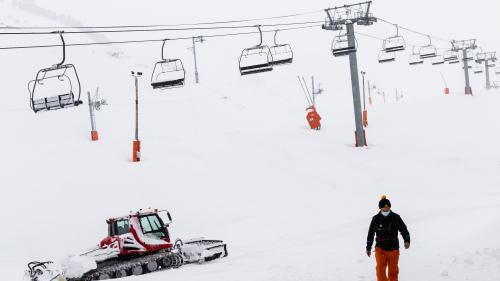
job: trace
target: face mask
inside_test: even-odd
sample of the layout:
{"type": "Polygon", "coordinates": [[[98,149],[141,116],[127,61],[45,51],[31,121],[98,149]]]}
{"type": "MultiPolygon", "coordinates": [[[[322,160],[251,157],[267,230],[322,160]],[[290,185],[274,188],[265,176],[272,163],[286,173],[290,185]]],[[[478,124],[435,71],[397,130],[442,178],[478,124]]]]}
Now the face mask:
{"type": "Polygon", "coordinates": [[[386,217],[387,216],[390,214],[390,210],[386,212],[382,211],[381,212],[382,215],[386,217]]]}

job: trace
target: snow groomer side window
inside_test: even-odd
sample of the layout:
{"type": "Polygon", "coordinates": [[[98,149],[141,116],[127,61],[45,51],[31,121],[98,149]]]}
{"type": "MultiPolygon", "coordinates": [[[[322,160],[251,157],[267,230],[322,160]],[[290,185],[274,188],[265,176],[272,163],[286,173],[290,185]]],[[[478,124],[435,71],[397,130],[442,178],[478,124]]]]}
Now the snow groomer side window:
{"type": "Polygon", "coordinates": [[[119,235],[125,234],[130,232],[130,228],[129,221],[127,220],[121,220],[117,222],[117,226],[118,234],[119,235]]]}
{"type": "Polygon", "coordinates": [[[115,236],[125,234],[130,232],[129,220],[118,220],[118,221],[114,221],[110,223],[109,231],[110,236],[115,236]]]}
{"type": "Polygon", "coordinates": [[[151,234],[159,238],[163,238],[166,234],[164,233],[160,222],[158,216],[154,215],[150,215],[148,216],[144,216],[140,218],[141,227],[142,227],[144,235],[145,234],[151,234]]]}

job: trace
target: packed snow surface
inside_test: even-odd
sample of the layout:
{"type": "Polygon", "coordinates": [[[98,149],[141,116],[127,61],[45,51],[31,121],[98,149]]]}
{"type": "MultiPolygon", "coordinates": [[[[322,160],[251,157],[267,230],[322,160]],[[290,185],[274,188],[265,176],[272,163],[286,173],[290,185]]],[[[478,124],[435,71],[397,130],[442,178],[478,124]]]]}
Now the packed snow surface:
{"type": "MultiPolygon", "coordinates": [[[[408,51],[397,55],[397,63],[379,65],[376,59],[382,42],[358,35],[358,67],[377,88],[371,91],[373,104],[368,104],[367,148],[354,148],[354,123],[348,59],[332,57],[329,47],[334,34],[317,28],[279,33],[279,41],[292,43],[295,62],[267,73],[240,77],[236,61],[242,49],[257,44],[255,35],[210,39],[197,46],[201,84],[195,84],[190,40],[169,42],[167,55],[182,59],[187,70],[186,87],[165,91],[152,91],[149,78],[155,62],[160,59],[161,42],[110,46],[68,47],[65,61],[76,65],[82,84],[82,107],[35,114],[29,109],[27,85],[39,69],[60,61],[61,49],[0,50],[0,69],[1,187],[0,206],[8,212],[3,217],[0,235],[0,280],[20,281],[29,260],[60,260],[102,240],[107,234],[106,219],[131,211],[150,207],[169,210],[174,220],[169,228],[172,238],[203,237],[224,240],[228,245],[228,258],[126,279],[132,281],[184,280],[189,281],[266,281],[375,280],[375,260],[364,255],[367,231],[381,195],[386,194],[409,228],[412,240],[410,250],[401,250],[400,280],[416,281],[465,280],[497,281],[500,274],[500,126],[498,120],[499,90],[484,90],[484,75],[471,76],[474,96],[464,96],[463,71],[458,65],[408,67],[408,51]],[[312,74],[325,90],[316,100],[323,127],[318,131],[309,130],[305,117],[307,105],[296,76],[303,75],[308,82],[312,74]],[[140,163],[131,163],[134,130],[134,85],[130,70],[145,72],[139,80],[139,136],[142,146],[140,163]],[[95,114],[100,140],[91,143],[87,91],[96,92],[110,104],[95,114]],[[446,97],[440,71],[452,92],[446,97]]],[[[241,9],[239,1],[204,2],[193,12],[191,0],[184,3],[118,1],[123,8],[117,9],[118,2],[88,1],[0,1],[0,21],[12,25],[105,25],[191,22],[266,16],[313,9],[288,2],[267,3],[271,10],[241,9]]],[[[457,26],[444,25],[442,10],[430,11],[416,7],[414,13],[392,18],[420,30],[457,37],[472,36],[481,29],[500,25],[481,21],[453,21],[457,26]],[[415,15],[426,14],[426,24],[415,15]]],[[[0,44],[59,44],[57,35],[0,39],[0,44]]],[[[79,42],[127,39],[127,35],[67,35],[66,42],[79,42]]],[[[387,1],[393,4],[375,3],[373,10],[383,17],[395,10],[407,11],[406,1],[387,1]]],[[[391,35],[395,28],[379,23],[371,27],[356,27],[359,32],[370,32],[381,37],[391,35]]],[[[498,17],[478,3],[481,12],[461,12],[493,21],[498,17]]],[[[199,34],[182,34],[133,35],[138,39],[199,34]]],[[[408,35],[407,41],[422,45],[428,40],[408,35]]],[[[328,1],[317,1],[318,10],[334,5],[328,1]]],[[[498,47],[498,42],[483,40],[486,49],[498,47]]],[[[263,38],[272,43],[272,33],[263,38]]],[[[455,1],[443,1],[455,7],[455,1]]],[[[450,48],[443,42],[439,48],[450,48]]]]}

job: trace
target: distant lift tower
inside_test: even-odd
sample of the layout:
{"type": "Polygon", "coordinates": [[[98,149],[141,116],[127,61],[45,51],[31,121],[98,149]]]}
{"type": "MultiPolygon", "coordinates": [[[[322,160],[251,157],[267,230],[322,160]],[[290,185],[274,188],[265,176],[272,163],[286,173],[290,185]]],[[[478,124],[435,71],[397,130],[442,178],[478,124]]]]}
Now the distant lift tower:
{"type": "Polygon", "coordinates": [[[473,58],[471,54],[472,50],[476,49],[477,47],[476,43],[476,39],[471,39],[467,40],[455,41],[450,42],[452,43],[452,50],[456,52],[462,51],[462,58],[464,66],[465,82],[466,83],[465,88],[465,95],[472,95],[472,90],[470,85],[469,72],[469,61],[474,59],[473,58]]]}
{"type": "Polygon", "coordinates": [[[334,40],[332,44],[332,54],[336,57],[349,55],[354,110],[356,129],[355,135],[356,141],[356,147],[362,147],[367,145],[363,124],[360,95],[359,74],[357,60],[357,47],[354,29],[354,24],[364,26],[368,26],[373,24],[378,20],[370,13],[371,1],[348,5],[338,7],[325,9],[327,16],[326,22],[322,28],[328,30],[339,31],[340,33],[334,40]]]}
{"type": "Polygon", "coordinates": [[[194,58],[195,77],[195,81],[198,85],[199,81],[199,76],[197,59],[196,44],[197,43],[202,43],[207,40],[202,36],[198,36],[196,37],[192,37],[192,46],[190,49],[192,50],[194,58]]]}
{"type": "Polygon", "coordinates": [[[486,86],[485,86],[488,90],[492,88],[492,86],[490,80],[490,73],[489,69],[492,67],[495,67],[495,63],[497,60],[496,56],[496,52],[481,52],[483,53],[478,53],[476,56],[476,63],[480,64],[484,63],[485,65],[486,86]]]}

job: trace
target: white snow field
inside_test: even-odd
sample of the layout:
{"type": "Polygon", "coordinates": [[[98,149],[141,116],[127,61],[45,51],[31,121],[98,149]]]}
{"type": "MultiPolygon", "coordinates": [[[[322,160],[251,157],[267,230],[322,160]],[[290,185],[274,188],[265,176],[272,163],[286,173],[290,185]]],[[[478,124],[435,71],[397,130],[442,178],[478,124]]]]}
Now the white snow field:
{"type": "MultiPolygon", "coordinates": [[[[373,92],[374,105],[368,105],[367,148],[355,148],[353,110],[347,58],[333,58],[329,50],[333,33],[316,28],[279,33],[279,41],[291,43],[295,53],[294,63],[267,73],[240,77],[236,61],[242,49],[258,43],[257,35],[211,39],[197,46],[201,84],[195,85],[190,41],[168,42],[167,55],[181,58],[187,70],[186,87],[154,92],[149,84],[153,64],[160,59],[161,42],[108,46],[68,47],[66,62],[76,65],[82,84],[82,107],[35,114],[30,110],[27,84],[39,69],[59,62],[61,49],[0,50],[0,105],[1,151],[0,163],[2,226],[0,233],[0,281],[20,281],[29,260],[58,260],[94,245],[107,235],[106,219],[146,207],[168,209],[174,218],[170,230],[172,237],[203,237],[224,240],[228,245],[228,258],[124,279],[132,281],[271,281],[376,280],[374,258],[365,257],[366,232],[381,195],[386,194],[409,228],[413,242],[409,250],[401,250],[400,280],[417,281],[499,281],[500,272],[500,128],[499,119],[500,90],[484,90],[484,74],[471,77],[474,96],[464,96],[463,70],[457,65],[408,67],[409,50],[399,56],[393,65],[378,65],[376,58],[382,42],[359,35],[359,66],[386,96],[387,102],[373,92]],[[306,102],[295,76],[315,77],[326,91],[318,99],[318,111],[323,118],[321,131],[310,130],[305,119],[306,102]],[[134,85],[130,70],[145,72],[139,81],[141,162],[131,163],[134,122],[134,85]],[[96,114],[100,141],[90,142],[90,124],[86,93],[97,88],[109,104],[96,114]],[[445,76],[452,93],[445,97],[440,72],[445,76]],[[399,102],[394,101],[396,87],[405,95],[399,102]]],[[[318,10],[344,2],[316,1],[313,6],[283,1],[271,2],[265,11],[253,6],[243,10],[239,1],[223,1],[172,3],[165,1],[16,1],[0,0],[0,24],[35,26],[100,25],[178,23],[264,17],[318,10]]],[[[405,11],[405,5],[396,1],[374,2],[374,12],[416,29],[449,38],[478,36],[488,51],[498,47],[498,40],[487,37],[498,23],[492,8],[477,14],[473,8],[457,8],[453,20],[465,15],[474,16],[475,28],[469,27],[467,21],[447,24],[442,13],[417,6],[412,14],[390,13],[395,10],[405,11]],[[416,15],[426,13],[425,23],[416,15]]],[[[182,34],[165,32],[150,34],[94,35],[66,35],[66,42],[79,42],[174,37],[182,34]]],[[[57,35],[2,36],[0,46],[59,43],[57,35]]],[[[358,31],[383,37],[395,31],[382,23],[358,31]]],[[[424,45],[427,39],[409,34],[408,41],[424,45]]],[[[476,1],[480,7],[500,5],[493,1],[476,1]]],[[[322,13],[300,19],[324,19],[322,13]]],[[[200,35],[205,31],[190,31],[184,35],[200,35]]],[[[442,1],[441,8],[455,1],[442,1]]],[[[272,42],[271,32],[264,39],[272,42]]],[[[440,48],[450,47],[439,41],[440,48]]],[[[255,3],[262,8],[264,0],[255,3]]]]}

